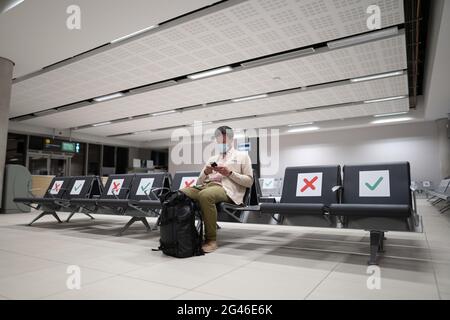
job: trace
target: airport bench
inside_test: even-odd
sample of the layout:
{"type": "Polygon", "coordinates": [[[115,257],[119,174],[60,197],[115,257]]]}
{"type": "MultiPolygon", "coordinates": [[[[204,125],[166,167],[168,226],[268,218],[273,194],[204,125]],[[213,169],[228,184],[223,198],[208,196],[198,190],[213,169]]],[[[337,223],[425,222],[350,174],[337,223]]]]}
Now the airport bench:
{"type": "Polygon", "coordinates": [[[136,221],[141,221],[146,227],[148,231],[152,229],[145,218],[158,216],[161,205],[158,197],[165,187],[167,190],[168,181],[167,183],[168,176],[164,173],[150,173],[148,174],[133,174],[111,175],[106,182],[103,192],[98,199],[76,199],[70,202],[89,209],[92,213],[130,216],[130,219],[118,234],[121,235],[136,221]]]}
{"type": "Polygon", "coordinates": [[[281,222],[288,217],[297,225],[320,227],[336,227],[336,219],[328,214],[326,209],[332,203],[338,203],[338,197],[337,186],[341,185],[340,165],[330,165],[328,166],[312,166],[290,167],[285,169],[283,186],[281,198],[279,203],[260,203],[260,207],[261,213],[266,213],[273,214],[277,213],[281,215],[281,222]]]}
{"type": "Polygon", "coordinates": [[[51,215],[60,223],[62,222],[58,216],[56,212],[62,207],[61,200],[64,194],[65,194],[72,179],[71,177],[54,177],[52,180],[43,197],[20,197],[14,198],[14,202],[19,202],[31,207],[32,208],[38,210],[42,210],[42,212],[29,223],[30,226],[35,222],[44,216],[51,215]]]}
{"type": "Polygon", "coordinates": [[[450,209],[450,179],[443,179],[435,190],[427,190],[428,201],[429,201],[433,206],[444,201],[447,203],[443,207],[439,209],[441,213],[442,213],[450,209]]]}
{"type": "Polygon", "coordinates": [[[384,251],[385,231],[399,231],[422,232],[422,221],[416,211],[415,196],[410,187],[410,166],[408,162],[396,163],[375,164],[367,165],[348,165],[343,167],[343,185],[341,189],[341,201],[330,205],[328,214],[337,218],[342,224],[343,228],[366,230],[370,232],[370,255],[369,264],[376,264],[380,253],[384,251]]]}

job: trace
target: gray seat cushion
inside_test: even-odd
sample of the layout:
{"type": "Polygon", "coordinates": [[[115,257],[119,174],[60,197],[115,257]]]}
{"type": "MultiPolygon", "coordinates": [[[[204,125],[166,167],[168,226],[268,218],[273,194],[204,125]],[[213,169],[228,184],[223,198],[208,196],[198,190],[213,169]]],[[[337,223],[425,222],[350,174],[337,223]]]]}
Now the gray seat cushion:
{"type": "Polygon", "coordinates": [[[330,204],[329,211],[331,215],[345,216],[384,217],[406,217],[410,216],[411,212],[410,206],[406,205],[384,204],[330,204]]]}
{"type": "Polygon", "coordinates": [[[324,204],[318,203],[260,203],[261,213],[277,213],[285,215],[289,214],[290,215],[322,215],[324,212],[324,208],[325,208],[324,204]]]}

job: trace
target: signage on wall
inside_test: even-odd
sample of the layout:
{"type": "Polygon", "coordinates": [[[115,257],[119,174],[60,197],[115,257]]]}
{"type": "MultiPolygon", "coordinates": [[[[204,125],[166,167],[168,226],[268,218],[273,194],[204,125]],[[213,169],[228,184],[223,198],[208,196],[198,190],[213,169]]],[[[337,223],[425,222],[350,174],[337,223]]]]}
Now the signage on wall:
{"type": "Polygon", "coordinates": [[[250,142],[246,142],[244,143],[239,143],[237,147],[238,151],[251,151],[251,144],[250,142]]]}
{"type": "Polygon", "coordinates": [[[79,153],[80,151],[80,143],[76,142],[61,141],[59,140],[48,138],[43,138],[43,150],[52,151],[57,151],[75,153],[79,153]]]}

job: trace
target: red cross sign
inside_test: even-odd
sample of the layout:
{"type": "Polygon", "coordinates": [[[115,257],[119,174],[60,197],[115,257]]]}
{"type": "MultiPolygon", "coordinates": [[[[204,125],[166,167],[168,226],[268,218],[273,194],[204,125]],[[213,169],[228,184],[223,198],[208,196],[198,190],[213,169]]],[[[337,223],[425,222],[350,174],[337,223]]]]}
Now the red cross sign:
{"type": "Polygon", "coordinates": [[[296,197],[306,197],[321,196],[322,184],[322,172],[315,172],[311,173],[299,173],[297,178],[297,182],[296,197]]]}
{"type": "Polygon", "coordinates": [[[305,189],[312,188],[310,189],[315,190],[316,188],[314,185],[318,178],[318,176],[314,176],[313,179],[312,178],[309,182],[305,177],[303,180],[305,184],[301,189],[300,192],[304,192],[307,190],[305,189]]]}

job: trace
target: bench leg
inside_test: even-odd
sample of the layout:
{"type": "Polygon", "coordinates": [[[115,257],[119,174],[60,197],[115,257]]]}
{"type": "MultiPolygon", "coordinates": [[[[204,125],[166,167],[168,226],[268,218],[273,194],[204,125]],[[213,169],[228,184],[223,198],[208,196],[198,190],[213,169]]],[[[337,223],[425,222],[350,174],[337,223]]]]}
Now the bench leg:
{"type": "Polygon", "coordinates": [[[370,265],[376,265],[378,264],[377,260],[378,256],[378,254],[384,250],[383,245],[383,241],[384,233],[379,231],[370,231],[370,257],[368,263],[370,265]]]}
{"type": "Polygon", "coordinates": [[[76,212],[71,212],[67,219],[66,220],[67,223],[71,221],[70,220],[76,212]]]}
{"type": "MultiPolygon", "coordinates": [[[[70,222],[70,220],[76,212],[71,212],[69,216],[66,221],[66,222],[70,222]]],[[[88,213],[80,212],[82,213],[91,218],[92,219],[96,219],[88,213]]]]}
{"type": "Polygon", "coordinates": [[[440,212],[443,213],[449,209],[450,209],[450,204],[447,205],[440,209],[440,212]]]}
{"type": "Polygon", "coordinates": [[[52,212],[44,211],[32,220],[28,225],[29,226],[30,226],[35,222],[41,218],[46,215],[52,215],[59,223],[63,223],[62,222],[56,213],[57,212],[52,212]]]}
{"type": "Polygon", "coordinates": [[[121,230],[118,234],[118,236],[122,236],[123,232],[125,232],[134,222],[139,221],[140,221],[146,226],[147,230],[147,231],[152,229],[151,228],[147,221],[145,217],[132,217],[127,223],[121,230]]]}
{"type": "Polygon", "coordinates": [[[434,205],[433,206],[441,202],[442,200],[443,202],[443,200],[439,198],[430,204],[434,205]]]}
{"type": "Polygon", "coordinates": [[[84,213],[85,215],[89,217],[93,220],[95,219],[93,216],[88,213],[84,213]]]}

